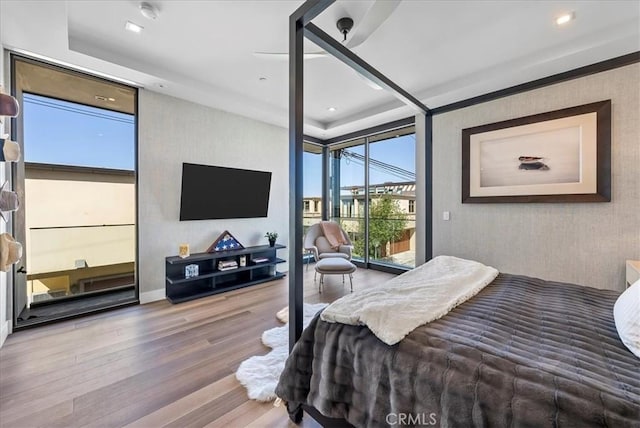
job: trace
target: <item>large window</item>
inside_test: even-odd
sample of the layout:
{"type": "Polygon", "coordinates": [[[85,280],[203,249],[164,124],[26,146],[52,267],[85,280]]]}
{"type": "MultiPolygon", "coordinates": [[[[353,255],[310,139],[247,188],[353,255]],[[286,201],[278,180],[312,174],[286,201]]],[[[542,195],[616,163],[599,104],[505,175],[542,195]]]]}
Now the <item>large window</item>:
{"type": "Polygon", "coordinates": [[[330,195],[331,201],[331,219],[341,224],[342,228],[348,233],[354,246],[352,254],[355,260],[364,260],[365,248],[365,219],[364,202],[365,194],[364,190],[365,180],[365,141],[361,139],[332,147],[330,153],[330,165],[331,187],[330,195]]]}
{"type": "Polygon", "coordinates": [[[14,320],[16,328],[137,301],[135,272],[136,254],[136,89],[77,72],[19,57],[12,57],[14,87],[22,108],[15,131],[17,140],[22,144],[24,164],[15,170],[13,187],[25,202],[13,216],[15,238],[24,245],[22,262],[13,278],[14,296],[14,320]]]}
{"type": "Polygon", "coordinates": [[[371,203],[369,209],[369,255],[370,261],[415,268],[415,207],[413,203],[415,196],[415,133],[404,135],[383,135],[369,139],[369,190],[371,203]]]}
{"type": "Polygon", "coordinates": [[[25,178],[25,214],[27,262],[27,288],[28,304],[112,288],[133,286],[135,253],[135,177],[134,173],[135,123],[133,115],[32,94],[23,93],[23,107],[25,178]]]}
{"type": "Polygon", "coordinates": [[[413,126],[347,142],[339,143],[330,147],[331,207],[331,218],[340,223],[349,234],[354,245],[354,259],[370,263],[406,267],[415,267],[415,138],[413,126]]]}

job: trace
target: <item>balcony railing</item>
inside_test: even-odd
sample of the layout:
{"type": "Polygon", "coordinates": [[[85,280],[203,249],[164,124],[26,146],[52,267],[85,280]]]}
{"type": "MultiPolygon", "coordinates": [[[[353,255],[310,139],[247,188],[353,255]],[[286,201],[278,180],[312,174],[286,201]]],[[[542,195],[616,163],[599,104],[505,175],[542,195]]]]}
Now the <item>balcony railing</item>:
{"type": "Polygon", "coordinates": [[[135,249],[135,224],[118,224],[114,225],[71,226],[30,228],[27,237],[27,275],[29,302],[37,302],[87,293],[131,286],[135,283],[134,273],[135,249]]]}

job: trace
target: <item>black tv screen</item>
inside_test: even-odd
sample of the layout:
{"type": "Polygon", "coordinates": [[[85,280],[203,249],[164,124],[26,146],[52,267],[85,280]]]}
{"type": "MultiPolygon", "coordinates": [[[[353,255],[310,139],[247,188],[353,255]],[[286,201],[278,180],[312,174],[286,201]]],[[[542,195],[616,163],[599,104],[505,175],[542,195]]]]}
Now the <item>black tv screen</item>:
{"type": "Polygon", "coordinates": [[[257,171],[187,163],[183,163],[180,220],[222,219],[267,217],[271,178],[271,172],[257,171]]]}

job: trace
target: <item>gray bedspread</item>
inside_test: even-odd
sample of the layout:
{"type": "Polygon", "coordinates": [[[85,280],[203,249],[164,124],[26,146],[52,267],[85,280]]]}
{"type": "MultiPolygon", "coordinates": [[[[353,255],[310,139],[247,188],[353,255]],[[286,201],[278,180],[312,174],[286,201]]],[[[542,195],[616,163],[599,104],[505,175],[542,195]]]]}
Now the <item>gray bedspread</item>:
{"type": "Polygon", "coordinates": [[[619,293],[501,273],[488,287],[441,319],[418,328],[396,345],[388,346],[375,337],[366,327],[327,323],[316,317],[305,331],[289,357],[276,390],[277,395],[289,403],[290,409],[304,403],[313,406],[326,416],[345,419],[358,428],[397,425],[431,425],[445,427],[485,426],[490,427],[587,427],[591,426],[624,427],[640,427],[640,360],[624,347],[616,332],[612,312],[613,305],[619,293]]]}

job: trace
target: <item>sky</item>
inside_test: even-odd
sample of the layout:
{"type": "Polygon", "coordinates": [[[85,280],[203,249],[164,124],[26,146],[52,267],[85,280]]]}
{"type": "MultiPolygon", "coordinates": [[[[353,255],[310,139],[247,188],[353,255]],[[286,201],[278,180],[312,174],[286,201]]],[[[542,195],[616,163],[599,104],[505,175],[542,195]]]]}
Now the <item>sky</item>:
{"type": "MultiPolygon", "coordinates": [[[[406,178],[406,176],[396,176],[389,171],[384,165],[394,166],[415,173],[415,135],[411,134],[400,137],[381,141],[370,144],[370,150],[371,168],[369,180],[370,184],[375,184],[387,182],[415,181],[406,178]]],[[[313,154],[305,152],[303,158],[303,170],[304,174],[303,191],[305,197],[321,196],[322,164],[320,154],[313,154]]],[[[364,185],[364,167],[361,162],[356,159],[342,157],[341,162],[341,186],[364,185]]],[[[350,147],[346,150],[364,156],[364,145],[350,147]]]]}
{"type": "Polygon", "coordinates": [[[24,120],[24,158],[26,162],[42,163],[129,170],[134,170],[135,158],[135,124],[133,115],[116,112],[31,94],[24,94],[23,110],[24,120]]]}

